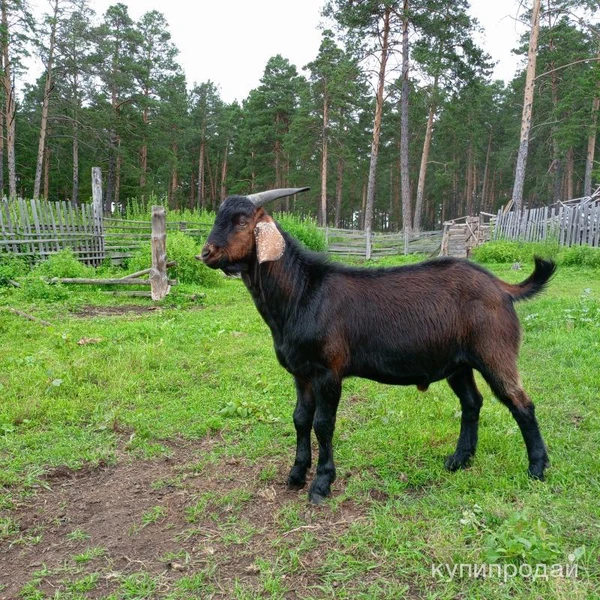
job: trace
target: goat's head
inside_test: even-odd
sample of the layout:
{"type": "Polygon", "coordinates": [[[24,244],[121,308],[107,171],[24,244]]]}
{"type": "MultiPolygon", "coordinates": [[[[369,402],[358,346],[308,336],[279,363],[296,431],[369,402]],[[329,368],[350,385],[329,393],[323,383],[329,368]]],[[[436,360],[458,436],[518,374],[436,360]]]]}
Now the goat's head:
{"type": "Polygon", "coordinates": [[[214,225],[199,258],[208,266],[215,269],[221,269],[227,274],[237,273],[244,270],[251,260],[256,260],[260,263],[280,259],[285,249],[285,242],[273,220],[263,209],[263,205],[273,200],[308,190],[310,188],[284,188],[243,196],[230,196],[224,200],[216,216],[214,225]]]}

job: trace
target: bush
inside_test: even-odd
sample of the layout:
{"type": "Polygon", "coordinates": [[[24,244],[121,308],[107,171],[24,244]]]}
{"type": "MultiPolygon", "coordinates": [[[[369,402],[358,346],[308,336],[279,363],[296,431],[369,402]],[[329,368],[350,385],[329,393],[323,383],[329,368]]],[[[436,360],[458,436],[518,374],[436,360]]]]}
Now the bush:
{"type": "MultiPolygon", "coordinates": [[[[200,245],[190,236],[182,232],[168,232],[167,237],[167,261],[176,261],[177,265],[168,269],[169,276],[177,279],[180,283],[197,284],[208,287],[216,285],[220,279],[219,274],[206,266],[195,258],[201,251],[200,245]]],[[[152,263],[151,244],[148,243],[136,251],[128,263],[129,271],[139,271],[150,267],[152,263]]]]}
{"type": "Polygon", "coordinates": [[[556,258],[559,252],[560,246],[555,242],[528,242],[499,240],[497,241],[491,241],[473,249],[472,256],[477,262],[498,263],[533,262],[533,256],[540,256],[546,258],[556,258]]]}
{"type": "Polygon", "coordinates": [[[599,268],[600,266],[600,249],[584,245],[577,245],[561,249],[558,255],[558,260],[561,265],[574,265],[599,268]]]}
{"type": "Polygon", "coordinates": [[[57,284],[53,284],[49,283],[43,278],[31,273],[22,281],[22,286],[19,292],[24,300],[33,302],[38,301],[54,302],[63,300],[69,296],[69,292],[65,285],[57,284]]]}
{"type": "Polygon", "coordinates": [[[29,269],[27,262],[22,258],[10,253],[4,253],[0,253],[0,286],[7,285],[10,281],[22,276],[26,275],[29,269]]]}
{"type": "Polygon", "coordinates": [[[71,248],[66,248],[52,255],[46,260],[40,263],[34,268],[33,273],[36,276],[66,278],[72,278],[93,276],[94,269],[86,266],[78,260],[73,252],[71,248]]]}
{"type": "Polygon", "coordinates": [[[495,263],[533,262],[533,257],[538,256],[555,259],[559,265],[600,268],[600,249],[584,245],[575,245],[567,248],[561,247],[555,242],[530,242],[508,241],[503,240],[488,242],[473,250],[472,256],[477,262],[495,263]]]}
{"type": "Polygon", "coordinates": [[[282,228],[299,241],[307,248],[314,251],[321,252],[327,249],[325,237],[325,233],[317,227],[316,221],[309,217],[301,217],[288,213],[280,213],[275,218],[282,228]]]}

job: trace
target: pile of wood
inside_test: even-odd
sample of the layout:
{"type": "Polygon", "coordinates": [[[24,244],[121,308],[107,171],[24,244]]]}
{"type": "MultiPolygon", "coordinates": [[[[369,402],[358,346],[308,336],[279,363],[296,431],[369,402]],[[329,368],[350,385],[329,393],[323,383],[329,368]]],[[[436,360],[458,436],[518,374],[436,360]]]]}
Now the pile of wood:
{"type": "Polygon", "coordinates": [[[482,213],[476,217],[468,216],[455,219],[444,223],[440,256],[469,257],[473,248],[477,247],[490,239],[491,231],[489,220],[490,215],[487,213],[482,213]]]}

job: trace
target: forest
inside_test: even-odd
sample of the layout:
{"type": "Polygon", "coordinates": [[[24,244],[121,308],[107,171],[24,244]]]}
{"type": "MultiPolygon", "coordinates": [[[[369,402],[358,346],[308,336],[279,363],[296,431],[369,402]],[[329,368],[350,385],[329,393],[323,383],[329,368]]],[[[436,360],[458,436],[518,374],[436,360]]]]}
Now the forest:
{"type": "Polygon", "coordinates": [[[318,53],[308,65],[295,65],[278,53],[268,60],[259,84],[242,102],[226,103],[220,96],[218,81],[189,82],[178,61],[165,16],[153,9],[134,21],[125,4],[115,4],[98,16],[86,0],[49,0],[47,14],[34,15],[23,0],[1,0],[0,185],[3,196],[88,202],[91,194],[90,167],[102,167],[105,211],[125,211],[130,202],[146,204],[159,198],[173,208],[215,210],[227,195],[280,187],[311,186],[311,193],[286,200],[278,208],[317,218],[319,223],[338,227],[386,230],[439,228],[444,220],[481,211],[493,212],[512,199],[520,136],[531,34],[536,20],[535,76],[523,193],[524,205],[533,207],[589,195],[600,178],[595,155],[600,89],[600,6],[596,0],[554,0],[525,2],[518,17],[527,23],[528,32],[514,52],[523,57],[522,66],[510,83],[492,79],[492,60],[475,41],[478,24],[469,14],[469,1],[417,0],[330,0],[324,5],[322,39],[318,53]],[[29,57],[36,55],[45,67],[33,83],[25,83],[29,57]]]}

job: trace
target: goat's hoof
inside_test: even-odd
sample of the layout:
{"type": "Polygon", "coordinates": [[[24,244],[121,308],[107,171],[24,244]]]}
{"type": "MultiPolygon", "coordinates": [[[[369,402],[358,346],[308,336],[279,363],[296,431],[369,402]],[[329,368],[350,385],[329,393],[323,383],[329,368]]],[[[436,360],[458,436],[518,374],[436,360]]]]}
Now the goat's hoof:
{"type": "Polygon", "coordinates": [[[288,477],[287,483],[288,489],[294,490],[298,490],[303,488],[306,484],[306,478],[305,474],[298,474],[294,472],[293,468],[288,477]]]}
{"type": "Polygon", "coordinates": [[[296,480],[291,477],[289,478],[288,479],[287,486],[289,490],[299,490],[305,487],[306,483],[306,480],[296,480]]]}
{"type": "Polygon", "coordinates": [[[455,472],[461,469],[465,469],[469,467],[471,463],[472,459],[471,455],[464,457],[457,457],[455,453],[446,457],[444,464],[445,469],[451,472],[455,472]]]}
{"type": "Polygon", "coordinates": [[[528,469],[528,474],[531,479],[539,481],[545,481],[544,468],[543,464],[542,466],[538,467],[534,467],[530,466],[528,469]]]}
{"type": "Polygon", "coordinates": [[[326,496],[316,493],[310,493],[309,496],[309,500],[312,504],[319,505],[323,504],[326,500],[326,496]]]}
{"type": "Polygon", "coordinates": [[[311,486],[308,494],[309,502],[318,505],[322,504],[330,494],[330,482],[319,482],[318,480],[314,480],[311,486]]]}

